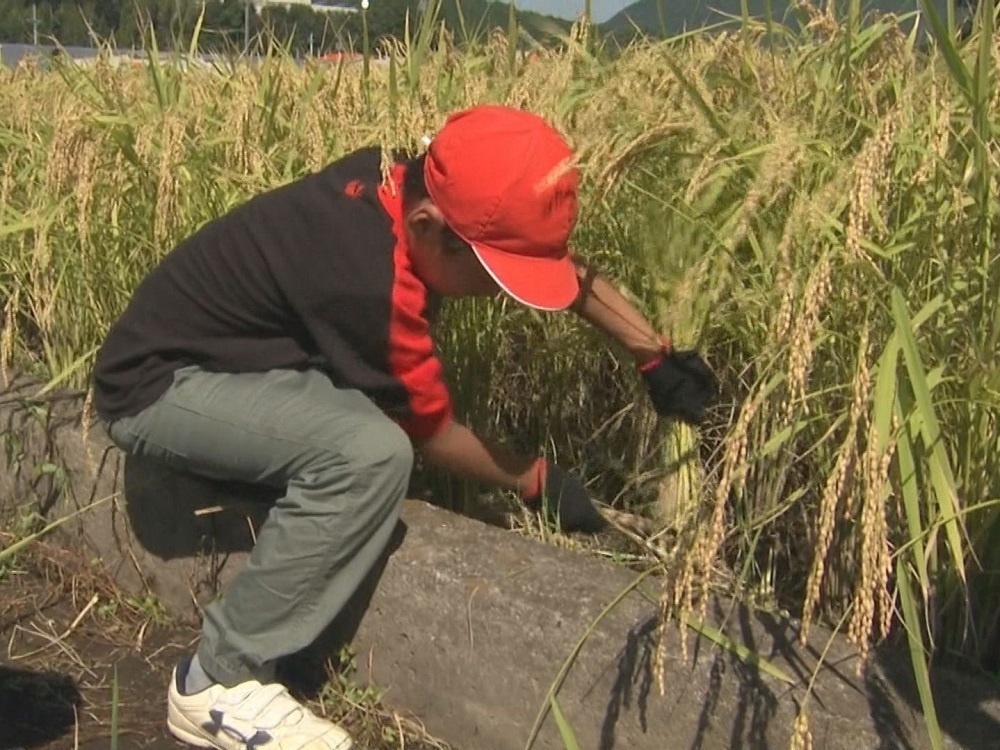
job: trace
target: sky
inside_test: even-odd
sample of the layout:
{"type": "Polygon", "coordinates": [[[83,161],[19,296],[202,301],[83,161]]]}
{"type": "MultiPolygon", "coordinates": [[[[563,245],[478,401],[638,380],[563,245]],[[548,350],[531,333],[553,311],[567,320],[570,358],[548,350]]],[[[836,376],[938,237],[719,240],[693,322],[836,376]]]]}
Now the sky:
{"type": "MultiPolygon", "coordinates": [[[[516,7],[527,10],[531,10],[563,18],[572,19],[582,12],[585,6],[584,0],[514,0],[516,7]]],[[[591,0],[591,8],[595,22],[602,23],[610,18],[621,9],[631,4],[635,0],[591,0]]]]}

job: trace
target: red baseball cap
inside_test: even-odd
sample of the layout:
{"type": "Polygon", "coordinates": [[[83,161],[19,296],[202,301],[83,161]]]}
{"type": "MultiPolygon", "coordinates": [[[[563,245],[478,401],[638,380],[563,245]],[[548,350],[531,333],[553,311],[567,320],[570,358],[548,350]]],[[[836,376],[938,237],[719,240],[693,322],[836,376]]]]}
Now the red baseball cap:
{"type": "Polygon", "coordinates": [[[451,114],[428,146],[424,175],[428,193],[443,215],[449,227],[471,246],[481,263],[505,292],[524,305],[543,310],[561,310],[569,306],[578,295],[579,283],[567,244],[576,220],[578,177],[571,149],[562,137],[542,117],[520,109],[494,105],[480,105],[451,114]]]}

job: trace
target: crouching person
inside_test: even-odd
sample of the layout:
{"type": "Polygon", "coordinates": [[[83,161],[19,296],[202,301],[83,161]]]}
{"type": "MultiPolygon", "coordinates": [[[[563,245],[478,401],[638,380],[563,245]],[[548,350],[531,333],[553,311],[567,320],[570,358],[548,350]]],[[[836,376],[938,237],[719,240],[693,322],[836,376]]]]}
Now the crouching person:
{"type": "Polygon", "coordinates": [[[283,493],[263,525],[247,564],[206,608],[198,651],[177,665],[168,689],[167,727],[177,738],[199,747],[227,749],[350,750],[349,733],[305,709],[276,679],[276,662],[310,645],[339,613],[389,543],[407,489],[416,448],[429,463],[518,493],[531,508],[544,507],[565,531],[597,531],[604,521],[577,477],[537,456],[518,455],[484,441],[455,420],[430,331],[440,298],[504,294],[536,310],[573,310],[631,353],[660,415],[700,421],[715,381],[697,353],[672,351],[645,319],[605,279],[577,262],[566,247],[576,219],[577,181],[571,150],[557,132],[535,114],[500,106],[478,106],[452,115],[421,157],[392,164],[390,177],[382,180],[379,149],[362,149],[294,182],[263,193],[209,222],[173,249],[141,283],[99,350],[94,371],[95,406],[118,447],[207,477],[272,485],[283,493]]]}

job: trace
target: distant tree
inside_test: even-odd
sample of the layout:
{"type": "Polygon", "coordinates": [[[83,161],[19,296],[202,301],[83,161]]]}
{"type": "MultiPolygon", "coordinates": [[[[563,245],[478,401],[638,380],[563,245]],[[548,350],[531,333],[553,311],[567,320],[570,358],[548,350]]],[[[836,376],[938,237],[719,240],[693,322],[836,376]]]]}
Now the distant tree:
{"type": "MultiPolygon", "coordinates": [[[[205,12],[198,43],[202,52],[241,49],[243,45],[245,0],[37,0],[38,35],[47,41],[54,38],[64,45],[92,45],[91,30],[101,40],[111,41],[120,48],[142,48],[154,33],[158,49],[189,45],[199,14],[205,12]]],[[[308,54],[311,39],[314,53],[362,48],[362,13],[329,12],[304,6],[267,3],[259,13],[252,11],[249,26],[251,39],[262,33],[273,36],[281,43],[289,43],[295,54],[308,54]]],[[[484,0],[442,0],[439,17],[453,31],[456,39],[462,40],[461,22],[456,5],[460,3],[467,32],[481,37],[495,27],[507,29],[509,9],[507,3],[484,0]]],[[[366,15],[369,39],[374,50],[385,37],[403,38],[407,16],[413,33],[428,0],[374,0],[366,15]]],[[[31,42],[32,4],[27,0],[0,0],[0,42],[31,42]]],[[[544,39],[550,31],[568,28],[568,22],[539,14],[518,11],[518,18],[527,32],[544,39]]],[[[360,9],[360,0],[321,0],[329,4],[344,4],[360,9]]]]}
{"type": "Polygon", "coordinates": [[[30,14],[26,19],[23,10],[23,4],[18,0],[0,0],[0,40],[5,40],[14,43],[21,43],[30,42],[31,31],[30,26],[30,14]]]}
{"type": "Polygon", "coordinates": [[[63,46],[86,46],[92,44],[86,18],[93,18],[94,10],[92,3],[87,3],[82,6],[72,3],[61,3],[54,10],[54,35],[63,46]]]}

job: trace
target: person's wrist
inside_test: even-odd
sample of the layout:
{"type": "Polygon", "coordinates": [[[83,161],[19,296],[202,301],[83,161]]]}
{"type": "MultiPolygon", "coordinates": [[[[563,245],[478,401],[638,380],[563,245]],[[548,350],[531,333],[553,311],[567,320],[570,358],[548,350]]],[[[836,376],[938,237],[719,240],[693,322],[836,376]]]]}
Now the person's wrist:
{"type": "Polygon", "coordinates": [[[538,457],[531,465],[525,473],[520,476],[518,482],[519,494],[522,499],[537,498],[541,494],[544,483],[544,476],[546,469],[546,463],[544,458],[538,457]]]}
{"type": "Polygon", "coordinates": [[[668,339],[661,337],[658,341],[659,346],[656,348],[647,348],[640,351],[635,354],[636,366],[640,373],[645,373],[655,368],[664,358],[670,352],[670,344],[668,339]]]}

